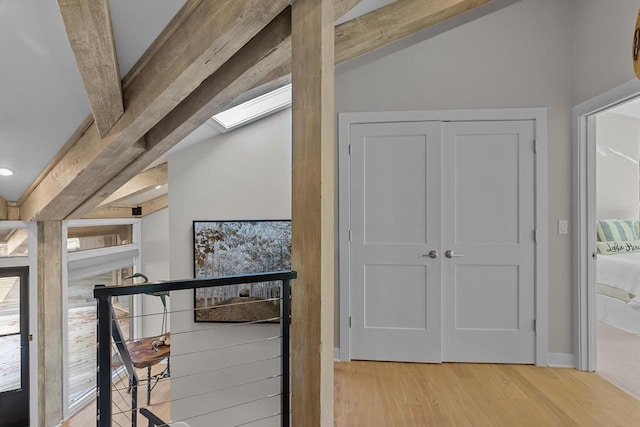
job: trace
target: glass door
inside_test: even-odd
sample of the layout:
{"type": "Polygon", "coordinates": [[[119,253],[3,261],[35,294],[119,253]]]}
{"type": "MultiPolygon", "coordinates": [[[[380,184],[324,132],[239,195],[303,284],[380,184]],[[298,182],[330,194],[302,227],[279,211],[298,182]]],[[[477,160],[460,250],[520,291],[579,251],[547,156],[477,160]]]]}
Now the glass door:
{"type": "Polygon", "coordinates": [[[2,408],[2,426],[11,427],[29,426],[29,339],[28,286],[28,267],[22,267],[18,268],[6,268],[0,269],[0,408],[2,408]]]}

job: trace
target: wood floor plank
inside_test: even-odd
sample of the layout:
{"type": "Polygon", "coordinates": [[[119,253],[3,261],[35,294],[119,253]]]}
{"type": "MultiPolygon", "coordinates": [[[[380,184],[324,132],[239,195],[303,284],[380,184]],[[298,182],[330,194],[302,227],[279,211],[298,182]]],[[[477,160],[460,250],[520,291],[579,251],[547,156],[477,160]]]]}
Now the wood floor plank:
{"type": "Polygon", "coordinates": [[[640,401],[612,385],[596,374],[569,369],[546,368],[524,365],[463,364],[422,364],[354,361],[347,363],[337,363],[335,369],[335,426],[475,426],[502,427],[523,426],[582,426],[640,426],[640,401]]]}
{"type": "MultiPolygon", "coordinates": [[[[640,401],[625,393],[596,374],[569,369],[544,368],[524,365],[461,364],[426,364],[354,361],[336,363],[334,392],[335,404],[334,426],[339,427],[429,427],[433,426],[478,427],[562,427],[569,426],[592,427],[603,426],[637,427],[640,423],[640,401]]],[[[95,406],[91,406],[62,425],[65,427],[93,425],[95,421],[95,406]]],[[[170,381],[159,383],[152,393],[152,404],[170,399],[170,381]]],[[[163,407],[155,406],[151,409],[164,419],[169,419],[169,404],[163,407]]]]}

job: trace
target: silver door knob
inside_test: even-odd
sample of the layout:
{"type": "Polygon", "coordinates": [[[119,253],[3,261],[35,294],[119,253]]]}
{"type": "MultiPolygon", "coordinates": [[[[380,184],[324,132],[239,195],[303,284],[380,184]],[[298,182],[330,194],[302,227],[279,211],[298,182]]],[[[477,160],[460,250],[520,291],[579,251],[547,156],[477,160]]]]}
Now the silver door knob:
{"type": "Polygon", "coordinates": [[[432,259],[436,259],[438,256],[438,252],[435,250],[431,250],[429,253],[421,255],[424,257],[427,257],[432,259]]]}
{"type": "Polygon", "coordinates": [[[452,251],[454,250],[448,250],[446,251],[445,252],[445,257],[450,258],[458,257],[462,257],[465,255],[463,254],[457,254],[452,251]]]}

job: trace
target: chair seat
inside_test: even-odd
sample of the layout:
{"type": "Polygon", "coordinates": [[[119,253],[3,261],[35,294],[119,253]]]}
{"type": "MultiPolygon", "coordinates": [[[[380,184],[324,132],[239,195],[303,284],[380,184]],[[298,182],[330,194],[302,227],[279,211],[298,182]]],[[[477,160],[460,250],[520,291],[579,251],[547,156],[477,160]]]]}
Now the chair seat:
{"type": "MultiPolygon", "coordinates": [[[[129,352],[133,366],[137,368],[147,368],[158,363],[164,359],[170,357],[170,345],[164,345],[155,347],[151,344],[157,338],[153,337],[135,341],[127,343],[127,348],[129,352]]],[[[171,334],[168,333],[166,335],[168,339],[171,334]]]]}

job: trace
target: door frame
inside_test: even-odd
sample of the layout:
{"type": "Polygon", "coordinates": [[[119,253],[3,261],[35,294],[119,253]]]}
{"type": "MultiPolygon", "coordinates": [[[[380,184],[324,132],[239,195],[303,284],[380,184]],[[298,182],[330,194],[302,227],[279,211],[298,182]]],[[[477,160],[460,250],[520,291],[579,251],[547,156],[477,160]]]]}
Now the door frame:
{"type": "Polygon", "coordinates": [[[574,332],[574,345],[576,368],[585,371],[595,371],[597,366],[596,355],[596,317],[595,265],[591,253],[595,248],[595,229],[596,157],[595,115],[612,107],[640,96],[640,80],[634,79],[574,106],[572,110],[572,144],[573,174],[572,178],[573,208],[573,246],[574,332]]]}
{"type": "Polygon", "coordinates": [[[338,113],[338,218],[339,261],[338,276],[339,288],[337,293],[339,312],[339,348],[336,352],[336,357],[342,361],[350,361],[350,245],[349,240],[350,218],[350,182],[349,149],[352,125],[385,122],[440,121],[488,121],[533,120],[536,140],[536,155],[534,168],[536,245],[535,254],[535,305],[536,321],[535,344],[535,363],[539,366],[548,366],[548,230],[547,111],[545,107],[527,108],[456,110],[372,112],[360,112],[338,113]]]}
{"type": "Polygon", "coordinates": [[[38,378],[39,374],[38,355],[39,355],[38,340],[38,287],[37,250],[37,222],[8,221],[0,221],[0,228],[5,229],[26,229],[28,234],[28,256],[22,257],[12,257],[0,258],[0,268],[23,267],[28,267],[29,271],[28,275],[29,283],[28,296],[29,294],[29,334],[33,337],[29,343],[29,412],[31,423],[38,419],[39,411],[38,378]]]}

